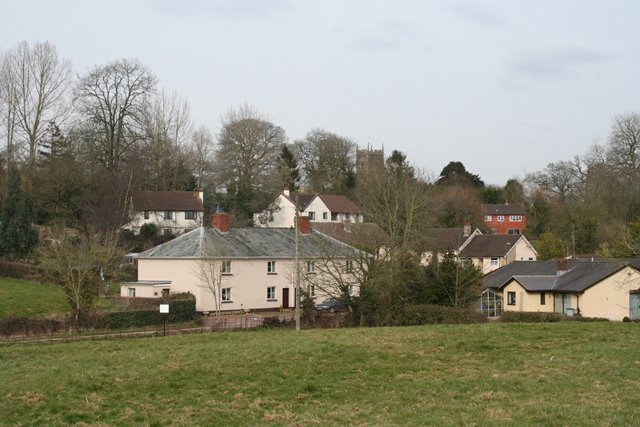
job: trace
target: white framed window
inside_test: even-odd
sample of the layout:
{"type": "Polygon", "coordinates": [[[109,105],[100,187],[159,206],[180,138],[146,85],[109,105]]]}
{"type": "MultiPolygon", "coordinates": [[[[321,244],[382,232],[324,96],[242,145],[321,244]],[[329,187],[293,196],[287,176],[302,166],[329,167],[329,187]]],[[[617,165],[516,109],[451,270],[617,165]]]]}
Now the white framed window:
{"type": "Polygon", "coordinates": [[[144,219],[149,219],[149,211],[144,211],[143,213],[144,219]]]}
{"type": "Polygon", "coordinates": [[[308,213],[309,220],[315,220],[315,212],[311,211],[309,212],[308,213]]]}
{"type": "Polygon", "coordinates": [[[164,211],[164,219],[167,220],[173,219],[173,212],[171,211],[164,211]]]}
{"type": "Polygon", "coordinates": [[[353,261],[351,260],[347,260],[346,263],[346,271],[350,272],[353,271],[353,261]]]}
{"type": "Polygon", "coordinates": [[[189,219],[193,220],[197,219],[197,211],[185,211],[185,219],[189,219]]]}
{"type": "Polygon", "coordinates": [[[515,306],[516,304],[516,292],[508,292],[508,305],[512,305],[515,306]]]}
{"type": "Polygon", "coordinates": [[[276,287],[274,286],[270,287],[267,287],[267,299],[270,300],[275,300],[277,299],[276,294],[276,287]]]}
{"type": "Polygon", "coordinates": [[[501,222],[504,221],[504,216],[500,215],[497,216],[497,221],[501,222]]]}
{"type": "Polygon", "coordinates": [[[497,230],[496,228],[492,228],[491,230],[492,234],[497,234],[497,230]]]}
{"type": "Polygon", "coordinates": [[[128,296],[131,297],[135,297],[135,288],[129,288],[128,291],[128,296]]]}
{"type": "Polygon", "coordinates": [[[315,261],[308,261],[307,264],[307,273],[315,273],[315,261]]]}
{"type": "Polygon", "coordinates": [[[522,221],[522,216],[518,215],[512,215],[509,217],[509,221],[515,222],[522,221]]]}
{"type": "Polygon", "coordinates": [[[231,302],[232,300],[231,288],[222,288],[221,291],[221,301],[224,302],[231,302]]]}
{"type": "Polygon", "coordinates": [[[267,273],[270,274],[276,274],[276,261],[268,261],[267,266],[267,273]]]}
{"type": "Polygon", "coordinates": [[[328,218],[328,214],[327,212],[323,212],[323,220],[327,220],[328,218]]]}
{"type": "Polygon", "coordinates": [[[508,234],[511,235],[518,235],[520,234],[520,230],[518,229],[508,229],[508,234]]]}
{"type": "Polygon", "coordinates": [[[498,267],[499,265],[499,259],[497,258],[491,258],[490,261],[490,266],[493,267],[498,267]]]}
{"type": "Polygon", "coordinates": [[[309,285],[309,295],[310,297],[314,297],[316,296],[315,289],[315,285],[309,285]]]}
{"type": "Polygon", "coordinates": [[[231,274],[231,261],[222,261],[221,270],[221,274],[231,274]]]}
{"type": "Polygon", "coordinates": [[[487,215],[486,217],[485,215],[485,221],[490,221],[492,220],[492,216],[491,215],[487,215]]]}

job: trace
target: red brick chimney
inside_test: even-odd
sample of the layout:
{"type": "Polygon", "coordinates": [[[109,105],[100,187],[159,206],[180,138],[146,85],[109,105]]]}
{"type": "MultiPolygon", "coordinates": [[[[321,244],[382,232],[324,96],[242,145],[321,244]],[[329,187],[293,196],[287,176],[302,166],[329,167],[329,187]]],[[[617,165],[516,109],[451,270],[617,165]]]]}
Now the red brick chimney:
{"type": "Polygon", "coordinates": [[[290,189],[287,187],[285,187],[284,190],[284,195],[288,197],[290,197],[290,189]]]}
{"type": "Polygon", "coordinates": [[[566,259],[561,259],[557,260],[557,276],[560,276],[566,273],[568,269],[568,263],[566,259]]]}
{"type": "Polygon", "coordinates": [[[229,229],[229,213],[213,213],[212,216],[212,225],[222,233],[228,233],[229,229]]]}
{"type": "Polygon", "coordinates": [[[463,229],[463,237],[466,237],[470,235],[471,233],[471,226],[469,222],[466,222],[463,229]]]}
{"type": "Polygon", "coordinates": [[[309,234],[309,230],[310,220],[308,216],[299,216],[299,230],[301,234],[305,235],[309,234]]]}

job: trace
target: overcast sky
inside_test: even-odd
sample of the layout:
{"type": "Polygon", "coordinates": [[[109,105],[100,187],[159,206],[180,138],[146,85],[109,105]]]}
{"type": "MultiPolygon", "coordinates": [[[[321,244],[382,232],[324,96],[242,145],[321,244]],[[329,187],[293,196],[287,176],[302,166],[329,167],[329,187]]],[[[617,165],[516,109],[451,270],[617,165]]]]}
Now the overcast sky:
{"type": "Polygon", "coordinates": [[[77,74],[119,58],[137,58],[149,66],[161,81],[159,86],[189,98],[194,122],[217,132],[221,116],[230,108],[249,103],[268,115],[273,122],[285,129],[290,140],[301,138],[311,129],[320,127],[354,140],[362,147],[384,148],[387,155],[395,148],[404,152],[413,163],[438,174],[449,161],[459,161],[489,184],[503,185],[509,178],[544,168],[548,163],[584,153],[596,138],[606,139],[613,115],[640,110],[640,2],[636,1],[331,1],[242,0],[52,1],[0,0],[0,50],[10,49],[24,39],[30,43],[47,40],[58,48],[59,55],[72,61],[77,74]]]}

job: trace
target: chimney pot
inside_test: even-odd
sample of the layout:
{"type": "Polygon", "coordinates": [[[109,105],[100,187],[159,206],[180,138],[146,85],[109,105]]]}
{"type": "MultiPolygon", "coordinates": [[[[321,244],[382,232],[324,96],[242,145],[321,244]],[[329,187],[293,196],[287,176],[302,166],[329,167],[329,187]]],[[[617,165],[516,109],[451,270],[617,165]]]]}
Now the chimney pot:
{"type": "Polygon", "coordinates": [[[465,223],[463,230],[463,236],[469,236],[471,233],[471,226],[469,222],[465,223]]]}

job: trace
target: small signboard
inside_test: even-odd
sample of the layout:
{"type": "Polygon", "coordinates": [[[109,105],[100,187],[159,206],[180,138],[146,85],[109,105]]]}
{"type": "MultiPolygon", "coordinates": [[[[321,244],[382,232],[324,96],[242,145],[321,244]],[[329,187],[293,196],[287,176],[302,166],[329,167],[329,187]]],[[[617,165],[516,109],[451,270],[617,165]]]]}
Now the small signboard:
{"type": "Polygon", "coordinates": [[[168,314],[169,312],[169,304],[160,304],[159,309],[160,307],[160,311],[158,311],[162,314],[168,314]]]}

